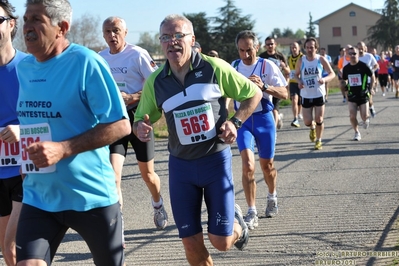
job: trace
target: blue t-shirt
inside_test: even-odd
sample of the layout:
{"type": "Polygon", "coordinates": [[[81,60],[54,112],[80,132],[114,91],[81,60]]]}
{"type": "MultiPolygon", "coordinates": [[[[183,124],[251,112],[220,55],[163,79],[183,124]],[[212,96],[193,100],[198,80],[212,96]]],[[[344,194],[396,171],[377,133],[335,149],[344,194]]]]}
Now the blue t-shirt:
{"type": "MultiPolygon", "coordinates": [[[[0,127],[5,127],[9,125],[18,125],[19,123],[17,116],[16,108],[18,96],[19,88],[19,83],[17,77],[16,70],[17,64],[28,55],[17,50],[13,59],[6,65],[0,67],[0,127]]],[[[19,174],[19,170],[20,166],[5,166],[0,168],[0,179],[4,179],[20,175],[19,174]]],[[[0,145],[6,145],[8,144],[3,144],[0,139],[0,145]]]]}
{"type": "MultiPolygon", "coordinates": [[[[60,54],[44,62],[38,62],[35,57],[29,56],[20,62],[17,70],[20,83],[20,89],[17,108],[19,121],[23,125],[30,125],[40,123],[48,123],[50,127],[52,140],[56,142],[66,140],[86,132],[99,124],[114,122],[128,116],[117,86],[110,72],[106,61],[93,51],[72,43],[67,49],[60,54]]],[[[118,202],[114,172],[109,160],[109,148],[107,146],[91,150],[60,160],[56,165],[56,171],[51,173],[29,173],[23,182],[24,196],[23,202],[44,210],[54,212],[67,210],[84,211],[94,208],[109,206],[118,202]]]]}

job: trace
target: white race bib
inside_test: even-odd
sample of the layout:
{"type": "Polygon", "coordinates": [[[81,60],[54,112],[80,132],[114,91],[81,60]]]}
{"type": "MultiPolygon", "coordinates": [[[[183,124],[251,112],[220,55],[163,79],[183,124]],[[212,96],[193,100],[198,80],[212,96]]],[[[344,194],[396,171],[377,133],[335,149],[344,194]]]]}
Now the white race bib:
{"type": "Polygon", "coordinates": [[[29,158],[29,154],[23,150],[30,145],[35,142],[52,141],[50,128],[47,123],[41,123],[39,124],[26,125],[20,126],[20,137],[21,135],[20,143],[22,159],[21,167],[23,174],[34,173],[50,173],[55,171],[56,169],[55,165],[50,166],[45,168],[37,168],[29,158]]]}
{"type": "Polygon", "coordinates": [[[314,75],[315,76],[308,76],[304,77],[304,80],[303,78],[305,88],[312,89],[316,88],[316,84],[318,83],[318,76],[314,75]]]}
{"type": "Polygon", "coordinates": [[[177,134],[182,145],[189,145],[198,143],[206,141],[216,136],[216,132],[214,119],[212,107],[210,103],[204,103],[204,104],[194,107],[182,110],[173,111],[175,122],[177,134]]]}
{"type": "Polygon", "coordinates": [[[291,70],[290,73],[289,78],[291,79],[295,79],[295,70],[291,70]]]}
{"type": "Polygon", "coordinates": [[[348,75],[348,80],[349,84],[351,87],[354,86],[361,86],[362,84],[361,75],[359,74],[350,74],[352,75],[348,75]]]}
{"type": "MultiPolygon", "coordinates": [[[[4,141],[0,139],[0,167],[15,166],[17,166],[21,164],[21,159],[20,146],[19,142],[11,144],[4,141]]],[[[1,131],[5,128],[0,127],[0,131],[1,131]]]]}

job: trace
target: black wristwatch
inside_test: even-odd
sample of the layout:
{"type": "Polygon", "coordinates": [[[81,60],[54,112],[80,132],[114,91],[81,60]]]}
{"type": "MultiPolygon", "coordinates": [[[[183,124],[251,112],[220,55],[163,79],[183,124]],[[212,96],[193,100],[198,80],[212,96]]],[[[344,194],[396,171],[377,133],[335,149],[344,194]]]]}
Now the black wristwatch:
{"type": "Polygon", "coordinates": [[[234,125],[236,128],[237,129],[241,128],[242,124],[242,121],[239,119],[233,116],[234,117],[232,117],[228,120],[231,121],[234,125]]]}
{"type": "Polygon", "coordinates": [[[269,87],[265,82],[262,89],[262,92],[265,92],[269,87]]]}

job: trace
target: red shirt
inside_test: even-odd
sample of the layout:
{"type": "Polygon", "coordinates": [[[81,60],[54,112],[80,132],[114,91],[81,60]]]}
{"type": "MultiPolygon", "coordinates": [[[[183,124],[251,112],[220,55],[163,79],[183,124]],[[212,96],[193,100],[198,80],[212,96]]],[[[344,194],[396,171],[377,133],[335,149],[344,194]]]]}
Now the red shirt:
{"type": "Polygon", "coordinates": [[[381,58],[378,62],[379,67],[378,74],[388,74],[388,68],[389,64],[388,60],[384,59],[381,58]]]}

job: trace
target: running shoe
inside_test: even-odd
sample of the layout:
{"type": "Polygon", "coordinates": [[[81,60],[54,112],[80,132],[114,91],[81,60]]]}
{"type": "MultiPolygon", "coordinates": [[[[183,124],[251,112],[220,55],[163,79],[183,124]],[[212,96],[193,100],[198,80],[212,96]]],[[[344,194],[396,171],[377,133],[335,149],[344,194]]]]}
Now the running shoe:
{"type": "Polygon", "coordinates": [[[321,150],[322,148],[322,142],[319,140],[318,139],[315,143],[315,148],[314,146],[315,150],[321,150]]]}
{"type": "Polygon", "coordinates": [[[292,128],[293,127],[299,128],[300,126],[298,119],[294,119],[291,124],[292,128]]]}
{"type": "Polygon", "coordinates": [[[311,127],[309,137],[311,142],[315,142],[316,138],[316,131],[315,127],[313,130],[311,127]]]}
{"type": "Polygon", "coordinates": [[[344,97],[342,102],[345,103],[346,103],[346,98],[344,97]]]}
{"type": "Polygon", "coordinates": [[[249,232],[248,227],[244,220],[240,206],[237,204],[235,204],[235,218],[238,222],[242,229],[242,231],[241,235],[238,240],[234,243],[235,247],[240,250],[243,250],[247,244],[249,239],[249,232]]]}
{"type": "Polygon", "coordinates": [[[360,132],[355,132],[355,134],[353,140],[358,141],[362,140],[361,139],[361,135],[360,132]]]}
{"type": "Polygon", "coordinates": [[[373,106],[369,109],[370,111],[370,113],[373,118],[377,115],[376,114],[374,107],[373,106]]]}
{"type": "Polygon", "coordinates": [[[283,119],[284,115],[281,113],[279,113],[278,116],[277,129],[281,129],[283,125],[283,119]]]}
{"type": "Polygon", "coordinates": [[[278,213],[277,198],[273,199],[269,199],[268,197],[267,202],[267,206],[265,212],[265,214],[267,218],[271,218],[277,215],[278,213]]]}
{"type": "Polygon", "coordinates": [[[154,223],[157,229],[161,230],[165,229],[168,223],[168,216],[166,211],[165,210],[163,205],[159,207],[158,208],[154,207],[154,223]]]}
{"type": "Polygon", "coordinates": [[[399,98],[399,91],[397,89],[395,96],[397,98],[399,98]]]}
{"type": "Polygon", "coordinates": [[[386,96],[385,93],[382,93],[382,96],[385,97],[386,96]]]}
{"type": "Polygon", "coordinates": [[[364,129],[368,129],[369,127],[370,121],[371,120],[367,119],[363,122],[363,127],[364,129]]]}
{"type": "Polygon", "coordinates": [[[258,226],[258,215],[253,211],[248,211],[248,212],[244,218],[244,220],[250,230],[252,230],[256,227],[258,226]]]}

